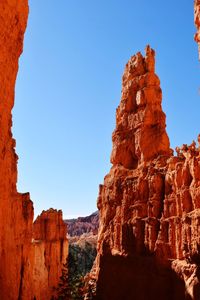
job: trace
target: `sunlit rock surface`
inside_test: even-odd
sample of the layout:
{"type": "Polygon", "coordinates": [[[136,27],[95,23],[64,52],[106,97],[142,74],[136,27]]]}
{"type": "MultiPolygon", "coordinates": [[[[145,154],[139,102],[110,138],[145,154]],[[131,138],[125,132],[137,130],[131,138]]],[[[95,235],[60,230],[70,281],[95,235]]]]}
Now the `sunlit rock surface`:
{"type": "MultiPolygon", "coordinates": [[[[63,256],[67,254],[67,247],[65,226],[62,220],[61,212],[47,212],[43,214],[37,222],[41,223],[43,218],[48,219],[46,227],[55,237],[51,239],[49,235],[43,235],[42,226],[37,231],[37,236],[41,235],[40,242],[34,241],[33,228],[33,204],[28,193],[24,194],[18,193],[16,188],[17,178],[17,156],[15,152],[15,141],[12,136],[11,130],[12,124],[12,116],[11,111],[14,104],[14,94],[16,77],[18,69],[18,61],[23,48],[23,39],[27,23],[28,11],[28,0],[1,0],[0,3],[0,300],[32,300],[35,295],[37,300],[50,299],[52,292],[52,287],[57,283],[63,259],[63,256]]],[[[34,230],[38,226],[34,224],[34,230]]]]}
{"type": "Polygon", "coordinates": [[[63,265],[66,261],[68,253],[68,243],[66,237],[66,226],[62,218],[62,211],[58,211],[53,209],[49,209],[48,211],[43,211],[41,215],[38,217],[34,223],[33,230],[34,231],[33,236],[34,237],[32,241],[33,247],[33,254],[34,256],[33,269],[34,296],[38,299],[51,299],[52,295],[56,295],[56,288],[58,287],[59,279],[63,265]]]}
{"type": "MultiPolygon", "coordinates": [[[[100,211],[100,223],[98,243],[98,254],[92,274],[96,273],[96,295],[93,299],[106,300],[128,300],[135,299],[139,300],[154,299],[165,300],[200,299],[200,144],[200,136],[196,144],[193,140],[190,146],[184,145],[176,148],[176,156],[170,148],[168,136],[165,130],[165,117],[161,105],[162,95],[159,79],[155,72],[155,52],[147,45],[145,56],[139,53],[132,57],[126,65],[122,81],[122,94],[121,101],[116,113],[116,128],[112,136],[113,146],[111,157],[112,167],[109,174],[105,176],[104,184],[100,186],[98,201],[98,207],[100,211]]],[[[198,27],[198,6],[195,7],[195,19],[198,27]]],[[[199,5],[198,0],[195,5],[199,5]]]]}
{"type": "Polygon", "coordinates": [[[199,50],[199,59],[200,57],[200,2],[199,0],[195,0],[194,3],[194,19],[197,30],[197,33],[195,35],[195,40],[198,44],[199,50]]]}

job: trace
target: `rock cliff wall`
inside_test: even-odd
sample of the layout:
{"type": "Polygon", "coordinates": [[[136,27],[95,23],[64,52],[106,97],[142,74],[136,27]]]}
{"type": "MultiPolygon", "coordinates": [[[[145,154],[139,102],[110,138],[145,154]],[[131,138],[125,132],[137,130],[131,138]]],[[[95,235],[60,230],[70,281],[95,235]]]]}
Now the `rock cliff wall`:
{"type": "MultiPolygon", "coordinates": [[[[11,130],[12,124],[12,116],[11,111],[14,104],[14,96],[15,84],[18,68],[18,61],[19,57],[22,52],[24,33],[27,25],[28,9],[28,0],[1,0],[0,3],[0,99],[0,300],[18,300],[22,299],[26,300],[33,299],[34,293],[34,288],[33,281],[37,281],[37,277],[38,259],[41,266],[40,272],[41,276],[41,282],[44,282],[44,276],[48,277],[48,285],[50,289],[47,294],[49,295],[52,285],[57,281],[52,275],[52,270],[56,271],[54,276],[58,276],[62,255],[66,249],[65,233],[62,231],[63,246],[61,243],[61,239],[59,235],[54,238],[58,239],[53,241],[44,239],[41,246],[32,243],[33,233],[33,206],[28,193],[24,194],[18,193],[16,188],[17,176],[17,156],[15,152],[15,141],[12,136],[11,130]],[[45,252],[47,256],[42,267],[42,261],[45,252]],[[50,257],[53,261],[53,266],[47,261],[50,257]],[[57,269],[54,262],[57,262],[57,269]],[[43,267],[44,273],[41,272],[43,267]]],[[[61,216],[59,212],[55,225],[61,225],[61,216]]],[[[38,293],[42,292],[43,286],[38,287],[38,293]]],[[[49,299],[39,296],[35,299],[49,299]]],[[[47,290],[45,285],[45,292],[47,290]]]]}
{"type": "Polygon", "coordinates": [[[11,111],[14,104],[14,94],[15,82],[18,69],[18,60],[22,51],[23,43],[23,37],[26,26],[28,13],[28,5],[27,1],[21,0],[18,1],[14,0],[7,1],[3,0],[0,3],[0,63],[0,154],[0,299],[20,299],[21,295],[22,284],[25,265],[26,265],[31,244],[33,213],[33,207],[28,194],[23,195],[18,193],[16,189],[17,175],[17,156],[15,152],[15,141],[12,136],[11,130],[12,122],[12,118],[11,111]]]}
{"type": "MultiPolygon", "coordinates": [[[[100,223],[98,245],[98,253],[95,266],[96,270],[97,286],[95,299],[104,300],[128,300],[132,299],[143,300],[159,299],[164,300],[200,299],[200,143],[200,135],[197,144],[193,141],[191,145],[184,145],[180,148],[176,148],[177,154],[173,155],[165,129],[165,116],[161,107],[162,94],[159,79],[154,71],[154,51],[147,45],[145,57],[140,52],[133,56],[126,65],[122,81],[122,94],[121,101],[116,113],[116,128],[112,136],[113,146],[111,157],[112,167],[99,191],[98,206],[100,213],[100,223]]],[[[195,23],[199,29],[199,12],[200,2],[196,0],[195,13],[195,23]]],[[[198,33],[194,38],[199,42],[198,33]]]]}

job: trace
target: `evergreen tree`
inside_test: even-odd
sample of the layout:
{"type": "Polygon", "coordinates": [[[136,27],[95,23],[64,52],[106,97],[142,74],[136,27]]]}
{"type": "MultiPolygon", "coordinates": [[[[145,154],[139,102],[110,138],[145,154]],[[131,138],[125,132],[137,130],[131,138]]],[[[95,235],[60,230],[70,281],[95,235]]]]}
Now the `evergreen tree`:
{"type": "Polygon", "coordinates": [[[68,257],[65,264],[63,264],[62,275],[61,275],[57,292],[58,297],[57,300],[84,300],[84,295],[86,291],[86,287],[84,282],[84,278],[87,273],[91,270],[94,260],[96,256],[96,249],[86,242],[84,247],[80,247],[80,246],[75,244],[69,245],[69,252],[68,257]]]}
{"type": "Polygon", "coordinates": [[[58,297],[57,300],[71,300],[71,295],[68,280],[68,261],[67,259],[65,264],[63,264],[62,272],[59,283],[58,287],[57,292],[58,297]]]}

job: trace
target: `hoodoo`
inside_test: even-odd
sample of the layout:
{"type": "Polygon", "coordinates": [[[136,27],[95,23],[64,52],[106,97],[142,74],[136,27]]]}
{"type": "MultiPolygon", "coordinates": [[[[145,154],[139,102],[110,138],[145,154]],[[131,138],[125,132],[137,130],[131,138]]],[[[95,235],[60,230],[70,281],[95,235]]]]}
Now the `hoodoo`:
{"type": "Polygon", "coordinates": [[[119,164],[128,169],[135,169],[141,164],[149,161],[159,155],[167,155],[170,153],[169,144],[169,140],[165,130],[165,115],[161,108],[161,104],[162,94],[159,79],[155,73],[155,55],[154,50],[147,46],[146,51],[146,55],[144,58],[141,53],[138,53],[130,59],[126,66],[122,81],[122,93],[121,102],[117,110],[116,117],[116,128],[113,134],[113,147],[111,157],[111,162],[114,166],[119,164]]]}
{"type": "Polygon", "coordinates": [[[17,178],[17,156],[15,152],[15,141],[12,136],[11,130],[12,124],[12,116],[11,111],[14,104],[14,97],[15,83],[18,70],[18,62],[20,54],[22,53],[24,34],[26,28],[28,15],[28,0],[1,0],[0,3],[0,103],[0,300],[25,300],[38,299],[36,300],[50,299],[55,292],[53,289],[58,282],[62,264],[66,260],[67,248],[66,232],[62,229],[64,225],[61,212],[51,212],[43,213],[41,219],[45,217],[48,221],[49,227],[47,226],[52,231],[52,235],[42,235],[43,226],[38,227],[38,222],[43,223],[40,219],[35,223],[34,230],[37,226],[37,237],[42,236],[37,245],[33,237],[33,204],[28,193],[24,194],[18,193],[16,188],[17,178]]]}
{"type": "MultiPolygon", "coordinates": [[[[33,283],[32,292],[36,299],[50,299],[54,295],[56,298],[56,291],[58,286],[59,280],[62,270],[63,264],[66,263],[66,259],[68,254],[68,243],[66,239],[66,226],[62,218],[62,211],[58,211],[53,209],[49,209],[48,211],[43,211],[41,215],[37,217],[33,225],[33,232],[32,247],[33,256],[32,267],[33,265],[32,280],[33,278],[32,285],[33,283]]],[[[30,297],[25,297],[25,299],[33,299],[30,297]]]]}
{"type": "MultiPolygon", "coordinates": [[[[154,70],[154,51],[147,45],[145,56],[139,53],[133,56],[126,65],[122,81],[122,94],[121,101],[116,113],[116,128],[113,134],[113,147],[111,157],[112,168],[104,180],[104,184],[100,186],[98,201],[98,207],[100,211],[100,224],[98,244],[98,253],[94,270],[96,270],[96,295],[93,299],[104,300],[128,300],[132,299],[143,300],[165,300],[200,299],[200,145],[193,141],[191,145],[184,145],[180,148],[176,147],[177,155],[173,155],[165,129],[165,117],[161,105],[162,93],[160,87],[160,82],[154,70]]],[[[199,32],[200,22],[200,0],[195,0],[195,21],[198,31],[194,39],[200,44],[199,32]]]]}

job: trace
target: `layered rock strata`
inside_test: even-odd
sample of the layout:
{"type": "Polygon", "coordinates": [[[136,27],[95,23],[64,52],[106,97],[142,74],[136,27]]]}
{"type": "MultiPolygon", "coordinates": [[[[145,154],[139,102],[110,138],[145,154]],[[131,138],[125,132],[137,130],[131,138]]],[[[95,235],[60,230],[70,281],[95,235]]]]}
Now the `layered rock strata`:
{"type": "MultiPolygon", "coordinates": [[[[18,68],[18,61],[19,57],[22,52],[24,33],[27,25],[28,9],[28,0],[1,0],[0,3],[0,99],[0,300],[26,300],[33,299],[35,295],[34,282],[38,280],[38,260],[40,264],[41,283],[47,280],[44,286],[37,286],[37,294],[46,292],[47,297],[42,297],[38,296],[36,300],[50,299],[51,288],[56,281],[55,277],[57,276],[60,269],[62,258],[62,253],[66,252],[66,236],[64,231],[62,231],[62,237],[58,234],[53,241],[44,239],[40,246],[32,242],[33,236],[33,205],[28,193],[24,194],[18,193],[16,188],[17,176],[17,156],[15,152],[15,141],[12,136],[11,130],[12,124],[12,116],[11,111],[14,104],[14,96],[15,84],[18,68]],[[51,264],[51,259],[56,259],[57,269],[55,263],[51,264]],[[51,275],[54,269],[56,275],[51,275]],[[61,240],[65,241],[61,246],[61,240]],[[46,258],[43,258],[45,252],[46,258]],[[46,289],[48,284],[49,290],[46,289]],[[52,244],[52,251],[50,249],[52,244]],[[56,242],[58,247],[56,248],[56,242]]],[[[61,215],[56,213],[58,219],[55,220],[56,228],[52,229],[58,230],[61,223],[61,215]]]]}
{"type": "Polygon", "coordinates": [[[96,268],[97,286],[95,299],[103,300],[158,299],[163,300],[174,299],[200,299],[200,273],[199,269],[200,257],[200,146],[193,142],[190,146],[184,145],[180,148],[177,147],[177,156],[173,155],[165,128],[165,117],[161,105],[162,94],[159,79],[155,73],[155,64],[154,51],[147,45],[145,57],[140,52],[132,57],[126,66],[122,81],[122,94],[121,101],[116,113],[116,128],[112,136],[113,146],[111,157],[112,167],[100,188],[98,200],[98,206],[100,213],[100,222],[98,246],[98,254],[96,262],[96,268]]]}

